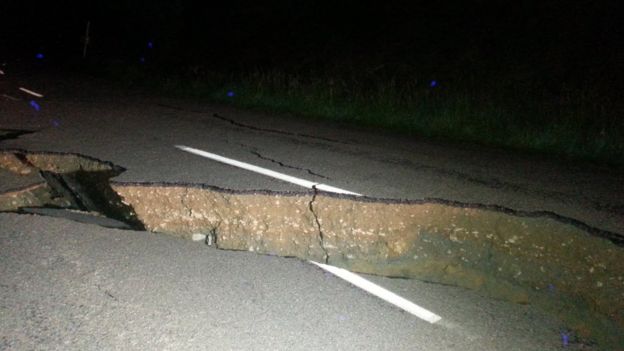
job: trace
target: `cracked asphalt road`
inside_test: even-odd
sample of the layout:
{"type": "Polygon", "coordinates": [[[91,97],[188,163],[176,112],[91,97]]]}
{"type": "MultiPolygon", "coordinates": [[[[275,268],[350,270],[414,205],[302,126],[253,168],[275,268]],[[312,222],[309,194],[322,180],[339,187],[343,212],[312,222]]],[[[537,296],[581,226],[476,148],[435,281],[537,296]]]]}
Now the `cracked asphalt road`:
{"type": "Polygon", "coordinates": [[[172,146],[182,144],[305,179],[325,183],[331,178],[330,185],[378,198],[413,199],[436,198],[459,202],[500,206],[521,211],[548,211],[586,223],[590,226],[622,234],[624,225],[624,172],[591,164],[573,163],[470,145],[438,143],[346,128],[341,126],[236,110],[225,106],[212,106],[197,102],[143,96],[100,86],[88,85],[75,89],[80,83],[59,85],[46,81],[33,85],[39,90],[49,92],[38,113],[23,101],[3,100],[0,109],[3,128],[34,130],[38,132],[1,142],[3,148],[23,148],[33,151],[54,151],[80,153],[123,166],[128,170],[113,180],[121,182],[172,182],[208,184],[227,189],[253,190],[300,191],[299,187],[186,154],[172,146]]]}
{"type": "MultiPolygon", "coordinates": [[[[372,278],[442,316],[447,324],[431,327],[297,260],[211,250],[195,243],[139,232],[133,234],[51,218],[1,214],[1,269],[2,313],[0,349],[47,348],[100,349],[104,348],[225,349],[299,349],[546,350],[559,348],[561,326],[530,307],[489,300],[466,290],[414,281],[372,278]]],[[[183,153],[172,145],[183,144],[309,180],[321,182],[374,197],[400,199],[436,198],[469,203],[501,206],[520,211],[549,211],[613,233],[624,234],[624,172],[588,164],[572,163],[461,144],[445,144],[350,129],[342,126],[237,110],[229,107],[143,95],[89,82],[58,77],[26,77],[37,90],[47,93],[36,112],[26,101],[0,100],[0,128],[35,131],[0,141],[0,148],[79,153],[121,165],[128,170],[113,180],[120,182],[162,182],[208,184],[227,189],[249,190],[302,191],[298,187],[183,153]]]]}
{"type": "Polygon", "coordinates": [[[295,259],[211,249],[203,244],[158,234],[122,231],[47,217],[0,214],[0,244],[3,249],[0,258],[0,350],[46,349],[81,350],[147,350],[364,350],[558,350],[560,345],[559,324],[529,305],[517,305],[485,298],[464,289],[409,280],[369,277],[373,281],[425,306],[444,317],[440,323],[432,325],[389,305],[308,263],[295,259]]]}

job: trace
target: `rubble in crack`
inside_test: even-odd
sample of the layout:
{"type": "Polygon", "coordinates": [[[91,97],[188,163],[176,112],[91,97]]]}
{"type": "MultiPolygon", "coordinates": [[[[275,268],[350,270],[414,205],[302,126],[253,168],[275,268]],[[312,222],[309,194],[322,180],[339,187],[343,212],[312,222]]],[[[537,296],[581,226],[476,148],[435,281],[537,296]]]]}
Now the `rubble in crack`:
{"type": "Polygon", "coordinates": [[[2,152],[0,155],[0,167],[5,169],[9,171],[23,176],[35,173],[37,169],[26,161],[24,160],[25,156],[18,152],[2,152]]]}
{"type": "Polygon", "coordinates": [[[24,207],[41,207],[45,206],[66,207],[70,206],[69,202],[64,199],[55,197],[52,189],[45,183],[36,183],[23,188],[6,192],[0,194],[0,211],[14,211],[24,207]]]}
{"type": "Polygon", "coordinates": [[[65,217],[120,228],[128,228],[143,229],[142,224],[137,220],[131,208],[123,204],[117,194],[110,188],[109,179],[121,173],[123,169],[106,162],[81,155],[43,152],[28,152],[21,150],[0,150],[0,175],[5,182],[19,185],[15,187],[8,185],[0,186],[0,211],[6,211],[29,213],[52,213],[56,216],[63,216],[62,208],[66,210],[65,217]],[[50,208],[48,211],[35,210],[35,208],[50,208]],[[7,177],[6,173],[10,173],[14,177],[7,177]],[[110,218],[106,221],[103,216],[110,218]]]}
{"type": "Polygon", "coordinates": [[[3,152],[0,155],[0,176],[2,180],[0,187],[0,211],[10,211],[25,207],[38,207],[46,205],[63,207],[71,205],[64,199],[54,196],[54,193],[35,167],[21,160],[17,153],[3,152]]]}

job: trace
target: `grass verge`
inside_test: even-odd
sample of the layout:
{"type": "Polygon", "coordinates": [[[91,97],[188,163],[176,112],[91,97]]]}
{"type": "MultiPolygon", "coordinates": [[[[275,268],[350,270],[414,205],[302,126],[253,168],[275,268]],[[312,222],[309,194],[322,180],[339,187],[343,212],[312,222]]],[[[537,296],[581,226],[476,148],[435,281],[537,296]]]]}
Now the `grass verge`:
{"type": "Polygon", "coordinates": [[[168,94],[190,97],[252,109],[287,113],[298,116],[341,122],[363,127],[378,129],[404,134],[481,144],[611,165],[624,167],[624,103],[604,93],[594,85],[589,84],[587,88],[567,88],[563,83],[553,88],[543,82],[496,75],[496,79],[477,79],[467,76],[436,81],[413,78],[414,74],[403,75],[354,73],[331,73],[323,72],[291,73],[275,70],[230,74],[214,71],[207,71],[200,67],[192,67],[181,72],[173,72],[155,79],[149,68],[131,69],[116,75],[126,81],[142,81],[168,94]]]}

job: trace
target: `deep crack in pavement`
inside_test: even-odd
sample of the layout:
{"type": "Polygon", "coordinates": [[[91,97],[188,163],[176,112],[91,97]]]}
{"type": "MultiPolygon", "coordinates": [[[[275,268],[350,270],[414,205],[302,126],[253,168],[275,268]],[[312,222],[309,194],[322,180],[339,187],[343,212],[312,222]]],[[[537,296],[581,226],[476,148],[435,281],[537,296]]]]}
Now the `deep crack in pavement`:
{"type": "Polygon", "coordinates": [[[318,192],[316,186],[313,186],[313,195],[311,200],[309,203],[309,208],[314,217],[315,222],[318,228],[319,244],[324,253],[323,261],[325,264],[329,263],[329,255],[327,250],[325,246],[323,230],[319,219],[314,210],[314,203],[316,199],[318,192]]]}

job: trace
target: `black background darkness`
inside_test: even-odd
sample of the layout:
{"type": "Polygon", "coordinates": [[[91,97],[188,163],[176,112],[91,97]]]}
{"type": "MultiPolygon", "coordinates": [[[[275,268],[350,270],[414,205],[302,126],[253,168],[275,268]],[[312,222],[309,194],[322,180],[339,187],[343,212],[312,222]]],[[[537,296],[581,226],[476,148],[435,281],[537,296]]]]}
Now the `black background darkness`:
{"type": "Polygon", "coordinates": [[[624,0],[440,0],[386,1],[272,0],[262,1],[240,0],[195,2],[179,0],[103,1],[28,1],[0,0],[0,64],[6,63],[4,70],[42,75],[54,69],[114,81],[122,86],[137,86],[183,95],[260,108],[388,128],[400,132],[543,152],[622,165],[624,146],[624,0]],[[87,21],[92,24],[87,59],[82,58],[84,32],[87,21]],[[224,98],[230,89],[238,90],[237,101],[224,98]],[[45,59],[36,59],[38,53],[45,55],[45,59]]]}
{"type": "Polygon", "coordinates": [[[295,67],[299,69],[312,69],[342,62],[361,64],[416,65],[435,70],[482,69],[486,67],[500,69],[510,65],[519,66],[547,76],[583,76],[594,75],[594,79],[609,79],[615,75],[621,76],[622,66],[623,22],[621,1],[550,1],[546,0],[494,1],[477,0],[457,1],[339,1],[287,0],[253,1],[236,0],[198,3],[177,0],[153,1],[50,2],[4,1],[0,8],[1,30],[0,37],[0,57],[29,57],[42,50],[50,61],[73,60],[81,55],[81,42],[86,20],[92,21],[90,55],[94,59],[132,58],[142,54],[148,41],[153,39],[155,59],[170,64],[200,64],[242,69],[257,67],[295,67]]]}

